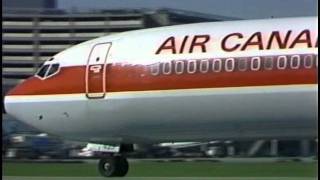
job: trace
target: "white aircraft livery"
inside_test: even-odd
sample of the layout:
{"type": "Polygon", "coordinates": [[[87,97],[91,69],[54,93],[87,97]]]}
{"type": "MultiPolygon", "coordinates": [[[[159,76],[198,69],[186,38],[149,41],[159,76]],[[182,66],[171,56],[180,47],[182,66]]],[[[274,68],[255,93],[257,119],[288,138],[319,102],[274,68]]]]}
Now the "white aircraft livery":
{"type": "Polygon", "coordinates": [[[103,176],[124,176],[128,171],[128,163],[124,154],[133,150],[133,144],[172,142],[201,142],[224,139],[291,138],[317,138],[318,107],[317,102],[318,84],[317,80],[318,58],[318,21],[316,17],[302,17],[259,20],[248,20],[202,23],[164,27],[120,33],[91,40],[62,51],[46,61],[36,74],[15,87],[5,96],[5,108],[7,113],[45,132],[66,138],[92,143],[91,147],[110,153],[100,159],[99,170],[103,176]]]}

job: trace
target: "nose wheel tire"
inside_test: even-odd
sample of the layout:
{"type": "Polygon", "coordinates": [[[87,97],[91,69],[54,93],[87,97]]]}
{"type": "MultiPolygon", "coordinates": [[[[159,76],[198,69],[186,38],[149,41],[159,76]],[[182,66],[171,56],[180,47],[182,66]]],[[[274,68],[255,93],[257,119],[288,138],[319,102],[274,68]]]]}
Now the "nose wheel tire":
{"type": "Polygon", "coordinates": [[[122,177],[126,175],[129,169],[129,165],[127,160],[125,157],[121,156],[112,156],[110,157],[105,157],[101,159],[100,160],[98,166],[99,171],[102,176],[107,177],[122,177]]]}

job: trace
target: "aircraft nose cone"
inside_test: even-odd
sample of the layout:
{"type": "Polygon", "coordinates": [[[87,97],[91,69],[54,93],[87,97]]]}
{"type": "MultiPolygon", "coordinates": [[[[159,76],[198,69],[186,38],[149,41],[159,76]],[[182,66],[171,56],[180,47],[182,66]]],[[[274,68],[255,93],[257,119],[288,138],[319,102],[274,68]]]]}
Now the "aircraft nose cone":
{"type": "Polygon", "coordinates": [[[8,104],[7,106],[8,102],[7,97],[6,95],[4,98],[4,109],[5,113],[9,114],[8,107],[7,109],[8,104]]]}
{"type": "Polygon", "coordinates": [[[34,108],[33,109],[33,105],[27,95],[18,95],[13,93],[18,89],[14,88],[4,97],[4,108],[6,113],[11,116],[15,119],[24,123],[34,128],[34,129],[38,129],[36,124],[37,120],[33,112],[34,108]]]}
{"type": "Polygon", "coordinates": [[[36,86],[36,85],[32,83],[31,84],[29,79],[28,79],[17,85],[8,91],[4,98],[4,108],[6,112],[7,113],[13,116],[16,116],[25,106],[28,99],[25,97],[29,97],[27,96],[32,93],[31,90],[35,90],[40,86],[36,86]]]}
{"type": "Polygon", "coordinates": [[[17,100],[12,96],[5,96],[4,99],[4,109],[6,113],[10,115],[15,117],[16,115],[15,109],[16,110],[20,107],[16,107],[19,106],[19,102],[17,102],[17,100]]]}
{"type": "Polygon", "coordinates": [[[18,119],[23,121],[23,119],[21,117],[22,113],[21,113],[28,103],[24,103],[28,100],[25,97],[24,93],[23,89],[24,90],[25,83],[23,83],[16,86],[10,90],[9,91],[4,98],[4,109],[6,113],[18,119]]]}

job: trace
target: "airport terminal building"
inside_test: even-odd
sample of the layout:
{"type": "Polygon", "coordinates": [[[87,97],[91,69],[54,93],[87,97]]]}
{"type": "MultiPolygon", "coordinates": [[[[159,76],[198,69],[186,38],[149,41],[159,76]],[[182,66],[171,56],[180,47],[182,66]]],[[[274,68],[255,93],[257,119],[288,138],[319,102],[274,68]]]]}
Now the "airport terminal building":
{"type": "Polygon", "coordinates": [[[126,31],[148,28],[180,24],[201,22],[214,21],[222,21],[236,19],[234,18],[203,14],[173,9],[145,10],[128,9],[116,10],[104,10],[87,12],[71,11],[72,12],[56,9],[19,9],[5,8],[3,14],[3,34],[2,51],[3,82],[2,86],[4,89],[3,93],[22,80],[34,74],[39,66],[41,64],[55,54],[73,45],[98,37],[126,31]]]}

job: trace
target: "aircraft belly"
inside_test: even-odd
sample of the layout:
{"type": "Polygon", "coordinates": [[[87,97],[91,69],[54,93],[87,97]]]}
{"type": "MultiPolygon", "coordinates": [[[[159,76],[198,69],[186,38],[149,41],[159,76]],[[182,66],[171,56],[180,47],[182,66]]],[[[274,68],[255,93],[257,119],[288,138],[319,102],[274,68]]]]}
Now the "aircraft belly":
{"type": "Polygon", "coordinates": [[[6,109],[9,113],[14,109],[16,118],[46,132],[71,139],[84,141],[114,143],[125,142],[130,143],[184,141],[204,141],[220,139],[247,139],[276,137],[280,138],[317,137],[317,85],[307,85],[303,86],[263,87],[197,89],[183,90],[107,93],[105,99],[87,99],[84,94],[69,96],[53,97],[49,96],[33,98],[6,99],[6,109]]]}

